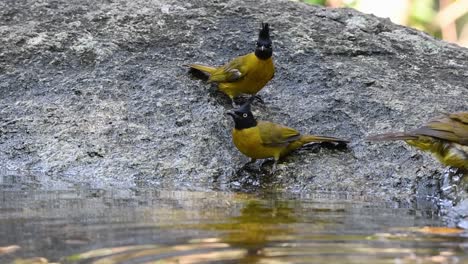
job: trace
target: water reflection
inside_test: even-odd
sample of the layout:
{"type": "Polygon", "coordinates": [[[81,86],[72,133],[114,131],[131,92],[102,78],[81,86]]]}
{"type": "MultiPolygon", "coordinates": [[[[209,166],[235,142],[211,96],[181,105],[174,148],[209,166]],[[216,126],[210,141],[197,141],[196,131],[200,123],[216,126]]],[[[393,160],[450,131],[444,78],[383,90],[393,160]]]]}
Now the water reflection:
{"type": "Polygon", "coordinates": [[[462,230],[427,227],[441,225],[432,208],[417,204],[403,208],[396,204],[357,197],[328,194],[318,194],[311,196],[289,196],[280,193],[256,195],[212,192],[130,191],[108,192],[100,190],[81,190],[72,192],[0,192],[0,263],[106,263],[316,263],[462,263],[468,260],[468,239],[462,230]]]}
{"type": "Polygon", "coordinates": [[[244,206],[240,211],[240,215],[228,218],[227,223],[217,223],[205,225],[200,225],[200,228],[207,229],[212,229],[218,231],[223,231],[218,240],[229,244],[233,247],[243,249],[243,254],[239,258],[241,263],[256,263],[264,258],[264,251],[268,246],[268,242],[286,236],[294,236],[296,231],[287,224],[297,223],[300,219],[300,215],[296,215],[292,202],[277,200],[262,201],[258,200],[246,200],[244,206]]]}

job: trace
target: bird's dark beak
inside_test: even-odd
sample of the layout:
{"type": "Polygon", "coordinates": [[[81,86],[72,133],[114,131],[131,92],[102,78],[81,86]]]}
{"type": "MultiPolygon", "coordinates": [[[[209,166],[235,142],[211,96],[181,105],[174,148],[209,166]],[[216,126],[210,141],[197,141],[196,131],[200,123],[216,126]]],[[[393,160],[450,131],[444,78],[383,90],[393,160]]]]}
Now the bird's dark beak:
{"type": "Polygon", "coordinates": [[[266,48],[262,45],[260,48],[261,51],[264,51],[265,49],[266,48]]]}
{"type": "Polygon", "coordinates": [[[235,118],[239,117],[234,111],[230,110],[228,110],[227,112],[226,110],[226,114],[231,116],[231,117],[235,118]]]}

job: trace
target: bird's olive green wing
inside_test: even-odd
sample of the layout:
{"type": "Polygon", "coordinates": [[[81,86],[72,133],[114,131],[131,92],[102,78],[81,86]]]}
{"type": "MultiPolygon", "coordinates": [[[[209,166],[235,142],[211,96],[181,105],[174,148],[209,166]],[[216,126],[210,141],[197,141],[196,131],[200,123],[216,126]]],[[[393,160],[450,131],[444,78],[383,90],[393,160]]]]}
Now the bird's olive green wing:
{"type": "Polygon", "coordinates": [[[257,125],[259,129],[261,139],[263,145],[268,146],[286,146],[291,142],[296,140],[300,137],[300,133],[294,129],[284,126],[270,122],[264,121],[259,121],[257,125]]]}
{"type": "Polygon", "coordinates": [[[468,112],[457,112],[459,113],[454,113],[449,116],[453,123],[455,123],[454,126],[454,132],[457,136],[459,139],[458,143],[468,146],[468,112]]]}
{"type": "Polygon", "coordinates": [[[464,145],[468,145],[468,112],[461,112],[459,113],[455,113],[436,118],[428,123],[422,127],[415,130],[410,133],[416,135],[422,135],[429,136],[457,143],[464,145]]]}
{"type": "Polygon", "coordinates": [[[209,81],[214,82],[234,82],[244,77],[246,72],[245,61],[245,56],[241,56],[234,59],[229,62],[225,65],[221,67],[220,67],[214,72],[210,75],[210,77],[209,81]]]}

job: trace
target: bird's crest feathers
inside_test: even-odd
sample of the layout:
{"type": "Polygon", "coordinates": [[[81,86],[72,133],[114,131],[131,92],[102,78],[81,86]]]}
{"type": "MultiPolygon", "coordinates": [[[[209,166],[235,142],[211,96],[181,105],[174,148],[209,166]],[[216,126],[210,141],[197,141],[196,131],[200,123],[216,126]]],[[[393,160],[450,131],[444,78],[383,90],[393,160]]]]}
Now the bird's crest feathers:
{"type": "Polygon", "coordinates": [[[251,112],[251,104],[255,98],[251,97],[245,102],[245,103],[238,108],[234,110],[237,113],[247,113],[251,112]]]}
{"type": "Polygon", "coordinates": [[[262,28],[259,34],[259,39],[268,40],[270,39],[269,28],[269,24],[267,23],[263,23],[262,21],[262,28]]]}

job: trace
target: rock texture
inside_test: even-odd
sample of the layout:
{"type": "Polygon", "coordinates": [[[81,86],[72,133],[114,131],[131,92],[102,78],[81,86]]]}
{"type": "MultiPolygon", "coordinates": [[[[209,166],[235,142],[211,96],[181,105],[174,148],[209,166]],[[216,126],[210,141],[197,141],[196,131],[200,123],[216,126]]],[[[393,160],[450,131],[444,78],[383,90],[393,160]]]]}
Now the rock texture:
{"type": "Polygon", "coordinates": [[[403,201],[412,201],[414,197],[438,196],[444,168],[429,155],[417,151],[402,143],[369,144],[362,139],[371,134],[414,128],[441,112],[468,111],[468,50],[435,39],[419,31],[395,25],[389,21],[348,9],[330,9],[282,0],[231,1],[113,0],[104,1],[66,0],[5,0],[0,3],[0,163],[4,186],[17,187],[61,188],[82,185],[94,188],[136,188],[140,186],[154,186],[184,189],[236,189],[277,188],[292,191],[311,191],[320,190],[359,193],[403,201]],[[258,118],[286,124],[302,132],[350,138],[352,142],[347,150],[316,147],[297,151],[283,161],[275,175],[269,175],[270,163],[264,164],[260,171],[242,166],[247,160],[234,147],[229,136],[233,121],[223,113],[231,108],[229,100],[213,86],[192,77],[183,65],[196,62],[219,65],[236,56],[253,51],[261,20],[271,24],[277,72],[274,78],[260,93],[266,103],[253,105],[258,118]]]}

